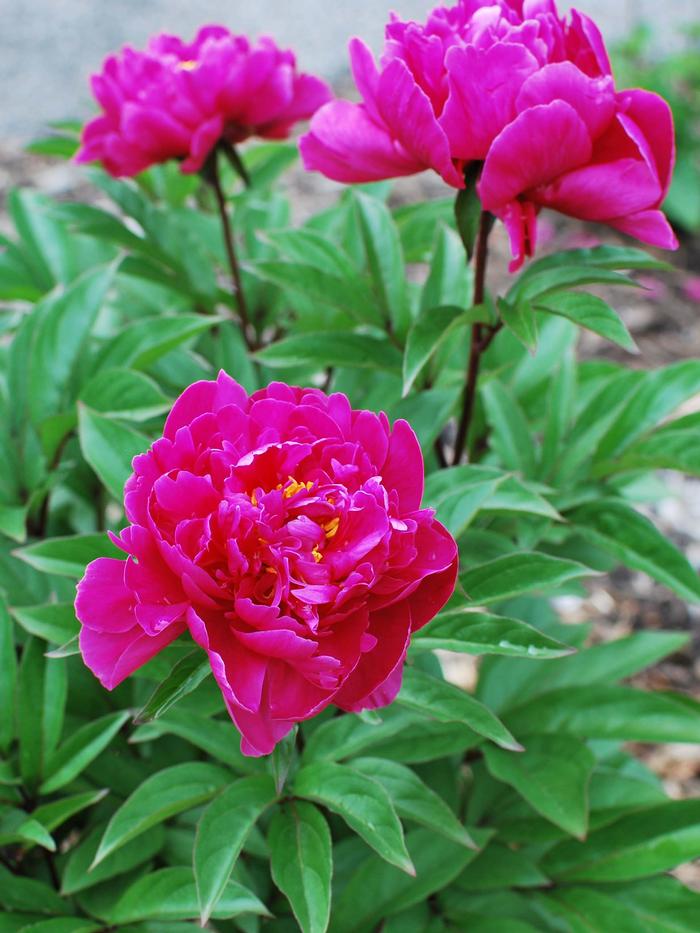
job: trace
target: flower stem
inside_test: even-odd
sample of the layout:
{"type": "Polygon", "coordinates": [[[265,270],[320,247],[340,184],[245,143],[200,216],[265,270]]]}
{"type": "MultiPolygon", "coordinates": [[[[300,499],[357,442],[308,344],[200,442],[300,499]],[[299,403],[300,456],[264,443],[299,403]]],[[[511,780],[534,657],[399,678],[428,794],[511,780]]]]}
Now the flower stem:
{"type": "Polygon", "coordinates": [[[207,165],[206,177],[211,185],[214,192],[221,221],[225,249],[231,274],[232,283],[243,335],[247,346],[251,352],[257,349],[255,338],[251,336],[254,332],[246,303],[239,263],[236,253],[234,237],[218,168],[218,160],[216,150],[207,165]]]}
{"type": "MultiPolygon", "coordinates": [[[[477,323],[472,326],[471,341],[461,415],[458,426],[453,459],[453,465],[457,465],[464,455],[474,410],[479,373],[482,355],[488,347],[500,328],[500,323],[493,325],[477,323]]],[[[492,225],[492,217],[487,211],[481,211],[474,260],[474,282],[473,307],[483,304],[485,296],[485,283],[488,254],[488,238],[492,225]]]]}

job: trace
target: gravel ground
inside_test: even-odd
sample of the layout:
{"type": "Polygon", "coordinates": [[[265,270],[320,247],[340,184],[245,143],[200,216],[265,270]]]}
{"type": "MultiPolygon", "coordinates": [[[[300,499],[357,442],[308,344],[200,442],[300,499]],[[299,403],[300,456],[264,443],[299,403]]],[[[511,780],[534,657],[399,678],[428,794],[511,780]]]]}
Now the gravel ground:
{"type": "MultiPolygon", "coordinates": [[[[363,36],[377,49],[389,8],[394,7],[404,18],[423,18],[436,1],[424,0],[354,0],[348,3],[330,3],[326,0],[269,0],[263,3],[244,3],[239,0],[144,0],[0,0],[0,84],[4,89],[0,120],[0,137],[26,139],[39,132],[46,122],[88,114],[90,106],[86,80],[107,53],[127,42],[140,45],[154,32],[165,30],[188,36],[203,22],[220,22],[235,30],[255,34],[267,32],[298,51],[301,64],[332,79],[340,78],[346,67],[346,43],[353,34],[363,36]]],[[[676,25],[698,18],[697,0],[666,0],[661,18],[657,0],[580,0],[574,5],[596,18],[609,41],[618,39],[641,19],[653,22],[659,49],[672,42],[676,25]]],[[[570,4],[559,2],[562,10],[570,4]]]]}

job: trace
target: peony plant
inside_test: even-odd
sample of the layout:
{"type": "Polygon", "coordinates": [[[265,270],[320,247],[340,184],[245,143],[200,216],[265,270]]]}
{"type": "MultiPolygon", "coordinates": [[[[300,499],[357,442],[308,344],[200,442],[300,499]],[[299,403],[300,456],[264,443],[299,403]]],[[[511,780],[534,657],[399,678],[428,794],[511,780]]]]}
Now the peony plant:
{"type": "Polygon", "coordinates": [[[24,189],[7,202],[13,228],[0,253],[0,298],[8,308],[0,362],[0,428],[6,460],[0,492],[0,931],[178,933],[189,930],[372,933],[698,931],[699,895],[671,872],[700,856],[700,804],[671,798],[639,750],[653,743],[700,743],[700,704],[688,694],[648,689],[641,672],[687,647],[688,634],[659,627],[601,639],[599,625],[566,616],[572,597],[583,605],[592,577],[620,566],[651,577],[683,605],[700,603],[700,578],[688,559],[649,517],[665,471],[700,475],[696,414],[682,407],[700,393],[700,361],[649,369],[579,354],[581,330],[633,352],[634,340],[609,302],[617,290],[667,268],[664,256],[631,246],[628,238],[672,250],[676,238],[661,210],[675,158],[672,116],[661,97],[616,86],[601,33],[583,13],[561,16],[552,0],[464,0],[432,10],[424,24],[390,20],[379,66],[359,38],[349,47],[360,103],[332,99],[323,81],[297,71],[293,53],[207,25],[191,43],[164,34],[109,58],[92,83],[101,112],[83,128],[66,125],[33,148],[86,161],[100,201],[62,203],[24,189]],[[342,183],[328,206],[295,225],[280,178],[298,156],[291,129],[311,118],[299,145],[304,165],[342,183]],[[536,240],[545,209],[602,226],[607,245],[554,251],[536,240]],[[397,205],[389,181],[430,169],[446,183],[444,198],[420,201],[406,181],[397,205]]]}

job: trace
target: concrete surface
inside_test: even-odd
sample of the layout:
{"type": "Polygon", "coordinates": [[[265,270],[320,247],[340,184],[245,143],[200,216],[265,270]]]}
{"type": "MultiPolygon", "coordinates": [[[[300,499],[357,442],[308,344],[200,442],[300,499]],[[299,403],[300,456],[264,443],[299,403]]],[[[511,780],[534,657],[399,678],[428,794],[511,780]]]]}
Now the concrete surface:
{"type": "MultiPolygon", "coordinates": [[[[257,0],[61,0],[0,0],[0,137],[25,139],[41,131],[48,121],[89,114],[88,74],[98,67],[105,54],[127,42],[139,46],[154,32],[165,30],[189,36],[203,23],[220,22],[236,31],[257,34],[264,31],[297,51],[302,67],[333,79],[343,74],[346,64],[346,44],[350,35],[362,35],[377,49],[389,8],[394,8],[406,18],[422,18],[434,4],[423,0],[367,0],[257,0]]],[[[579,0],[576,6],[596,18],[610,41],[622,35],[635,21],[646,18],[656,22],[659,44],[670,42],[676,24],[700,18],[698,0],[666,0],[660,18],[658,0],[579,0]]]]}

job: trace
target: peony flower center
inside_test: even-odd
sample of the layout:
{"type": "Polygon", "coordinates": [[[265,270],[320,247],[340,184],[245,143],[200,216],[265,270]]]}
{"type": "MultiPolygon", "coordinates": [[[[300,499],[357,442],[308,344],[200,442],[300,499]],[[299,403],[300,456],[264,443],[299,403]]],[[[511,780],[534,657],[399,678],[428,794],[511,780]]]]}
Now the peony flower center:
{"type": "Polygon", "coordinates": [[[290,475],[286,484],[279,483],[276,488],[278,490],[283,490],[283,497],[287,499],[291,498],[302,490],[310,491],[315,486],[313,482],[300,483],[290,475]]]}
{"type": "Polygon", "coordinates": [[[192,71],[196,69],[199,63],[195,60],[184,60],[179,62],[177,66],[178,70],[192,71]]]}

